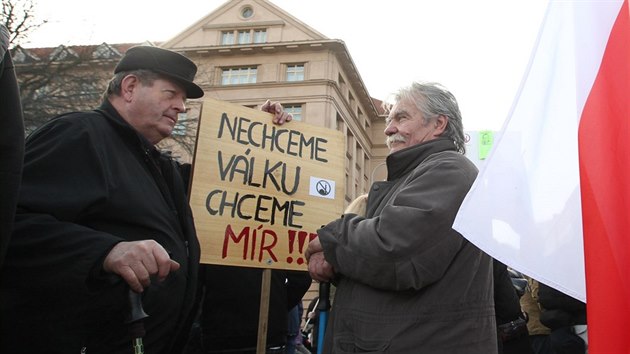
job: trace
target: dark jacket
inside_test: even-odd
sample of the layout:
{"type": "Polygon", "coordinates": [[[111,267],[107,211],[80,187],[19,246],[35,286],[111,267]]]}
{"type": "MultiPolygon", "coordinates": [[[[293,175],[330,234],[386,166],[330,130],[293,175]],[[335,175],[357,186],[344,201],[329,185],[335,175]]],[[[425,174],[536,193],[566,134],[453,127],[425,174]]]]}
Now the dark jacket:
{"type": "Polygon", "coordinates": [[[5,26],[0,23],[0,269],[1,269],[9,241],[14,219],[22,170],[24,150],[24,135],[23,116],[18,85],[12,60],[9,49],[9,33],[5,26]]]}
{"type": "Polygon", "coordinates": [[[113,246],[122,241],[153,239],[162,245],[182,267],[160,283],[154,281],[143,293],[143,306],[150,317],[145,320],[146,332],[144,342],[147,353],[174,353],[182,344],[174,344],[187,336],[193,308],[199,258],[199,246],[186,196],[184,181],[177,164],[161,154],[120,117],[109,103],[105,101],[100,110],[62,115],[46,124],[27,138],[22,186],[13,236],[0,281],[0,348],[2,353],[79,353],[84,346],[88,353],[129,353],[131,347],[126,320],[128,313],[128,287],[119,277],[102,272],[102,262],[113,246]]]}
{"type": "MultiPolygon", "coordinates": [[[[263,269],[213,265],[203,265],[205,293],[201,315],[201,322],[204,353],[211,353],[239,349],[243,351],[255,351],[257,345],[261,291],[261,285],[263,269]]],[[[302,298],[310,286],[312,281],[307,272],[272,270],[267,328],[267,347],[272,347],[285,345],[288,331],[288,313],[302,298]]]]}
{"type": "Polygon", "coordinates": [[[497,353],[497,347],[492,285],[492,259],[451,228],[453,221],[462,201],[476,177],[477,169],[466,157],[457,152],[453,142],[447,139],[436,139],[395,152],[387,157],[388,181],[374,183],[369,193],[366,218],[350,213],[317,231],[326,257],[340,276],[325,336],[324,353],[369,352],[453,354],[458,353],[497,353]]]}
{"type": "Polygon", "coordinates": [[[527,325],[520,306],[520,299],[514,286],[506,265],[495,259],[493,261],[494,291],[495,313],[498,329],[498,350],[499,354],[533,354],[529,340],[527,325]]]}
{"type": "Polygon", "coordinates": [[[586,316],[586,304],[563,293],[543,283],[539,283],[538,301],[542,308],[542,312],[540,316],[541,323],[553,330],[558,328],[577,325],[583,325],[587,323],[586,316]]]}
{"type": "Polygon", "coordinates": [[[521,312],[519,297],[513,285],[506,265],[494,259],[493,264],[494,290],[495,311],[497,324],[498,325],[504,324],[522,317],[522,310],[521,312]]]}

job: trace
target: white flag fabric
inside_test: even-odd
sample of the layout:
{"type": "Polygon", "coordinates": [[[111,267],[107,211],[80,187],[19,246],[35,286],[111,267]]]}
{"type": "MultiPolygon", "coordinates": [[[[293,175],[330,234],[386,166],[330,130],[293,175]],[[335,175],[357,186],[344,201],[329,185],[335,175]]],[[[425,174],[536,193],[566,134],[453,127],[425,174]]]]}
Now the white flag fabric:
{"type": "Polygon", "coordinates": [[[580,300],[586,302],[586,293],[580,188],[580,170],[578,154],[578,129],[582,112],[598,72],[611,30],[623,4],[622,0],[606,1],[550,1],[526,74],[510,113],[483,168],[461,207],[454,224],[455,229],[490,255],[515,269],[580,300]]]}

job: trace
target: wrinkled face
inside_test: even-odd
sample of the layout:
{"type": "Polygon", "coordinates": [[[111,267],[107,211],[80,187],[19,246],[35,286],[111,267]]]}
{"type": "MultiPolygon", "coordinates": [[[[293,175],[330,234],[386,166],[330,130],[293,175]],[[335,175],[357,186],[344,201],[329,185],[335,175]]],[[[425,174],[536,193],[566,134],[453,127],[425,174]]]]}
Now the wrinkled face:
{"type": "Polygon", "coordinates": [[[403,98],[394,105],[386,121],[386,128],[384,132],[387,137],[386,141],[387,145],[390,150],[390,154],[405,148],[435,139],[440,132],[436,131],[434,124],[424,122],[423,115],[410,98],[403,98]]]}
{"type": "Polygon", "coordinates": [[[150,87],[137,82],[129,92],[130,96],[129,115],[128,119],[129,123],[151,143],[156,144],[163,139],[171,135],[174,127],[178,120],[178,114],[186,111],[185,104],[186,97],[185,90],[181,86],[171,80],[163,79],[156,79],[150,87]]]}

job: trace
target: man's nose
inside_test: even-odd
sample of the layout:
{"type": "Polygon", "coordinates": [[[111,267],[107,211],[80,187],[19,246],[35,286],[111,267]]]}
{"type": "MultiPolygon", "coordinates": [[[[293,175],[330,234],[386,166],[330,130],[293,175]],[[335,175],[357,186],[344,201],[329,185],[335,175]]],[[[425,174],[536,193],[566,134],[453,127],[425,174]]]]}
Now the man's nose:
{"type": "Polygon", "coordinates": [[[187,112],[186,111],[185,101],[183,100],[179,101],[178,99],[174,105],[174,109],[179,113],[187,112]]]}
{"type": "Polygon", "coordinates": [[[387,125],[384,131],[385,135],[389,136],[396,133],[397,131],[397,129],[394,124],[391,123],[387,125]]]}

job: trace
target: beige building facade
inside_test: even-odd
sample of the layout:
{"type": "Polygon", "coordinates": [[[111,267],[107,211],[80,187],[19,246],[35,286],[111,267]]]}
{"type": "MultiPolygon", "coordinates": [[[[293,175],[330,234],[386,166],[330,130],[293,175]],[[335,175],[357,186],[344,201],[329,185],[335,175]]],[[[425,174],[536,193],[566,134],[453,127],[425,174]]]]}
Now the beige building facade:
{"type": "MultiPolygon", "coordinates": [[[[383,169],[379,168],[387,153],[383,136],[384,123],[381,102],[371,98],[343,40],[328,38],[267,0],[231,0],[160,46],[181,52],[199,65],[197,80],[205,92],[206,96],[254,108],[258,107],[267,99],[281,102],[296,118],[306,123],[340,131],[345,135],[346,167],[345,200],[347,204],[360,194],[367,192],[372,179],[385,177],[383,169]]],[[[199,105],[192,102],[190,116],[198,116],[199,105]]]]}

